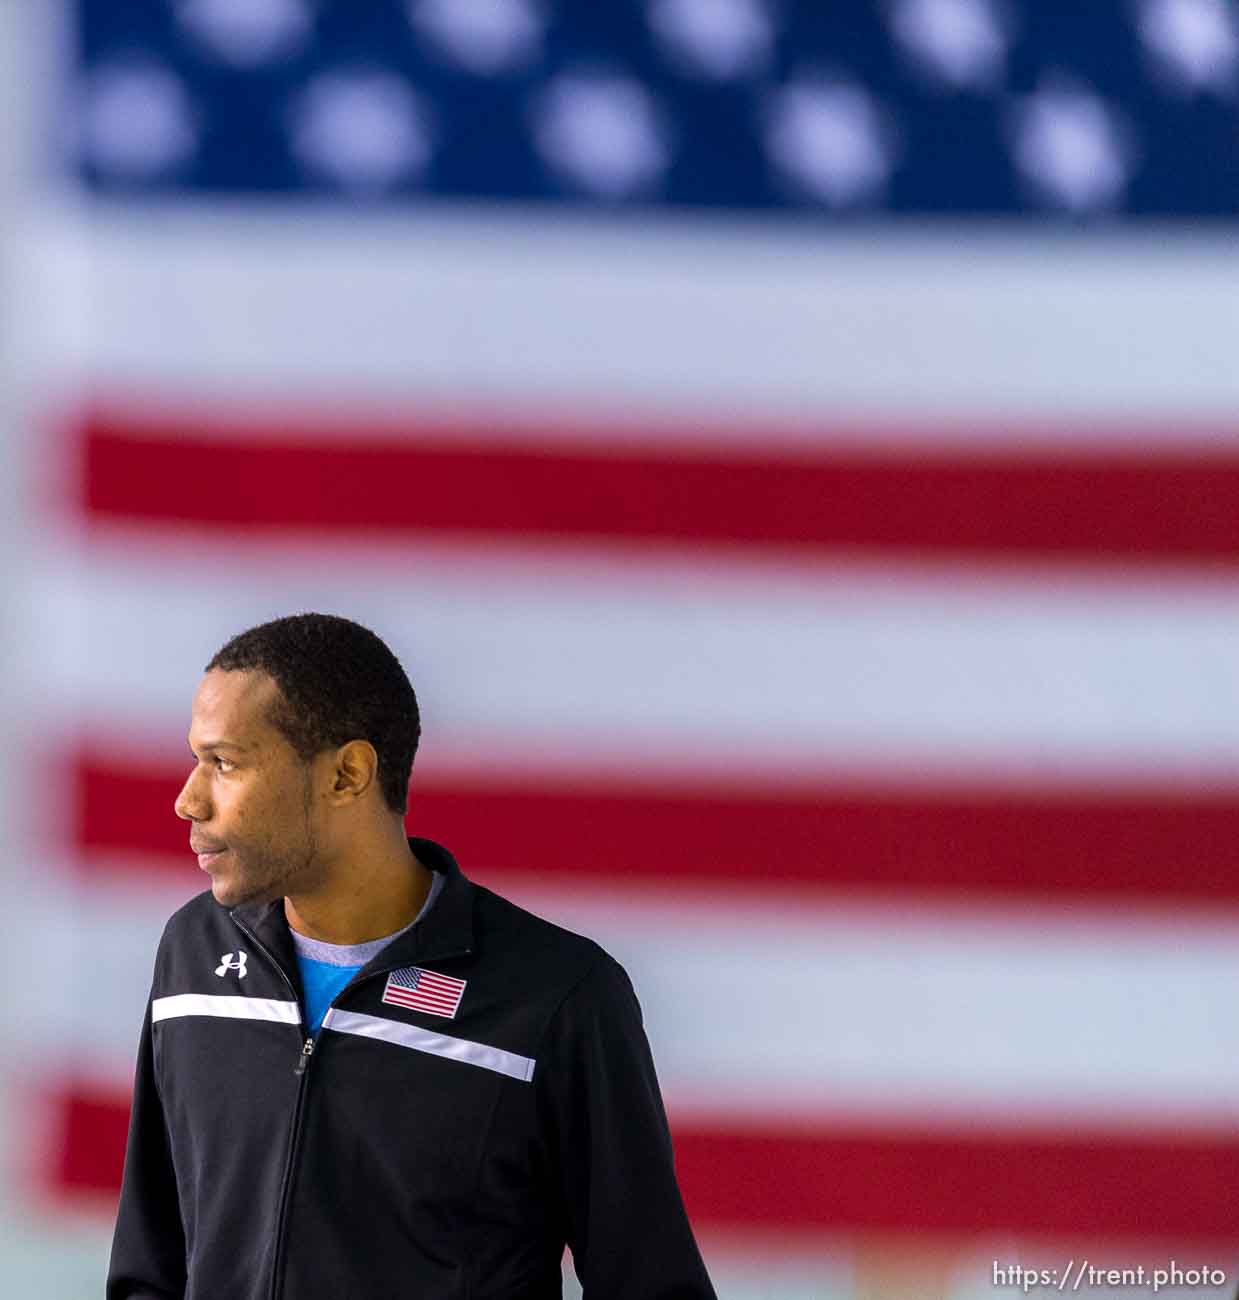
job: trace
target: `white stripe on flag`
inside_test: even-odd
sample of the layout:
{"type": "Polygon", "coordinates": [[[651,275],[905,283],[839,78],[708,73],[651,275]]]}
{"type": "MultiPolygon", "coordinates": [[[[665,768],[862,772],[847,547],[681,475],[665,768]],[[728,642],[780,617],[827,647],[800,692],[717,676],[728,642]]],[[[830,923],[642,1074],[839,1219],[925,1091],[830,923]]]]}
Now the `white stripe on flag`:
{"type": "MultiPolygon", "coordinates": [[[[81,258],[82,226],[53,210],[29,230],[30,258],[68,284],[51,299],[73,305],[53,327],[46,352],[61,379],[71,357],[104,388],[124,395],[154,385],[214,400],[246,395],[348,398],[358,410],[401,399],[520,403],[684,412],[686,439],[726,438],[728,421],[756,413],[804,426],[809,439],[856,416],[915,417],[900,437],[942,439],[941,418],[1003,417],[952,437],[1017,445],[1026,434],[1011,417],[1049,415],[1060,425],[1050,436],[1077,444],[1079,416],[1174,418],[1164,436],[1189,442],[1192,416],[1222,417],[1223,436],[1236,437],[1239,376],[1229,345],[1238,328],[1239,270],[1226,239],[1168,232],[1069,246],[1056,233],[960,238],[957,232],[800,238],[756,223],[682,227],[675,223],[533,223],[496,220],[473,213],[316,216],[179,204],[162,210],[91,211],[88,263],[81,258]]],[[[1139,438],[1130,426],[1088,435],[1139,438]]],[[[651,438],[633,418],[631,438],[651,438]]]]}
{"type": "Polygon", "coordinates": [[[739,753],[751,767],[839,764],[993,771],[995,765],[1108,778],[1153,770],[1164,780],[1187,771],[1233,775],[1239,746],[1239,580],[1005,573],[848,566],[736,565],[729,569],[670,559],[548,559],[540,569],[515,557],[439,547],[313,550],[176,541],[150,534],[144,547],[102,534],[83,557],[64,553],[41,569],[38,636],[47,724],[98,729],[109,744],[119,729],[183,735],[192,690],[213,650],[243,627],[299,609],[328,609],[378,629],[396,651],[428,704],[438,743],[550,754],[590,752],[596,761],[682,762],[686,772],[739,753]]]}

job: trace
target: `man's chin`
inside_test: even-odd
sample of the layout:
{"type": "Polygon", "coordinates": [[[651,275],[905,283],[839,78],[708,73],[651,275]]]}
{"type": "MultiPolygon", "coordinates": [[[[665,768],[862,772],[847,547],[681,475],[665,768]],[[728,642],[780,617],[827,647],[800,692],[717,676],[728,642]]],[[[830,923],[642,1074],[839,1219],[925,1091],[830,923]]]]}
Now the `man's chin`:
{"type": "Polygon", "coordinates": [[[221,875],[211,878],[211,891],[215,900],[220,906],[230,909],[243,905],[267,902],[274,896],[270,891],[248,887],[242,882],[221,875]]]}

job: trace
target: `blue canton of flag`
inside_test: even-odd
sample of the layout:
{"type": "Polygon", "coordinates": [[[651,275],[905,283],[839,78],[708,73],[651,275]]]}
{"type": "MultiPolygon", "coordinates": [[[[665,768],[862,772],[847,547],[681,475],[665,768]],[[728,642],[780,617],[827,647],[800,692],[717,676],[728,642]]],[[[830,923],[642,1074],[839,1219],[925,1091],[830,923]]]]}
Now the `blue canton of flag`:
{"type": "Polygon", "coordinates": [[[416,967],[395,970],[389,975],[382,997],[382,1002],[450,1018],[454,1018],[467,982],[416,967]]]}
{"type": "Polygon", "coordinates": [[[76,0],[79,64],[71,98],[75,161],[86,184],[109,194],[300,194],[409,202],[425,194],[531,203],[817,212],[824,217],[883,212],[947,215],[1032,214],[1231,217],[1239,206],[1239,171],[1233,160],[1234,95],[1239,88],[1239,18],[1230,0],[1136,0],[1118,5],[984,0],[838,0],[658,0],[613,7],[605,20],[582,16],[589,7],[544,0],[492,0],[484,5],[437,0],[377,0],[359,22],[348,4],[301,0],[140,0],[118,13],[107,0],[76,0]]]}

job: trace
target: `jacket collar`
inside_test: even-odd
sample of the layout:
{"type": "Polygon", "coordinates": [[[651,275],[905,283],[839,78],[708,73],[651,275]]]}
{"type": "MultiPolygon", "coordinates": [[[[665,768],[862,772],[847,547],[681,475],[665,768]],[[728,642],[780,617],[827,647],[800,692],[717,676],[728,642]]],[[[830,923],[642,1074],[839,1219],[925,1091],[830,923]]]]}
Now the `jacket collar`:
{"type": "Polygon", "coordinates": [[[446,877],[439,896],[425,918],[389,947],[393,960],[388,963],[394,967],[403,963],[394,959],[407,948],[409,957],[425,960],[436,960],[473,952],[475,944],[474,921],[475,886],[464,876],[452,854],[437,842],[419,837],[409,837],[410,847],[419,861],[431,870],[446,877]]]}
{"type": "MultiPolygon", "coordinates": [[[[474,950],[473,918],[475,887],[462,873],[452,854],[437,842],[419,837],[408,837],[409,846],[420,862],[432,871],[445,877],[439,896],[425,918],[385,948],[364,968],[362,974],[468,954],[474,950]]],[[[267,903],[238,906],[229,914],[267,949],[300,997],[300,982],[294,947],[281,898],[267,903]]]]}

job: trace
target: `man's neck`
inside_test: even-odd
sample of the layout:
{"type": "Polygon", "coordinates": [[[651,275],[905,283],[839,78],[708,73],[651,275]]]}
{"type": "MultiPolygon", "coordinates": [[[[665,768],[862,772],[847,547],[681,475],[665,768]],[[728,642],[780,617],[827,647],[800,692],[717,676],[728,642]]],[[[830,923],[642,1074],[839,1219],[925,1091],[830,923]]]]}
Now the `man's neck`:
{"type": "Polygon", "coordinates": [[[394,851],[368,857],[363,856],[330,873],[322,886],[308,894],[289,896],[284,899],[285,916],[291,928],[306,937],[331,944],[352,945],[392,935],[415,920],[428,895],[433,875],[415,856],[402,837],[401,852],[394,851]]]}

